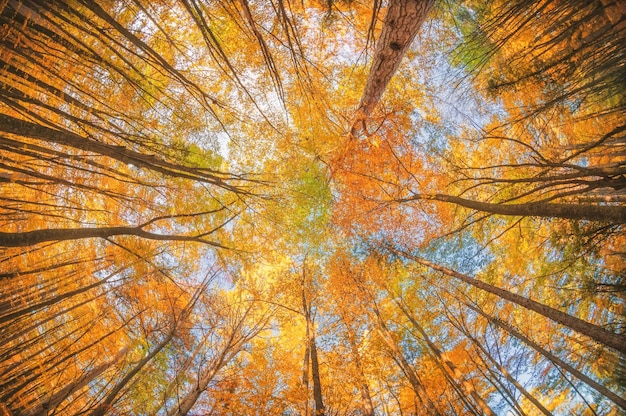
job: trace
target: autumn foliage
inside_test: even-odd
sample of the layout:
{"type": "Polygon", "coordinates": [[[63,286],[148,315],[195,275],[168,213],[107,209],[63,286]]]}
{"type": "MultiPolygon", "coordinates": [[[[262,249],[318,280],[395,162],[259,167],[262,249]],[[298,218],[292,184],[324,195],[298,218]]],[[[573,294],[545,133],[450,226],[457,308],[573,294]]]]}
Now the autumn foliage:
{"type": "Polygon", "coordinates": [[[416,2],[412,0],[252,1],[245,0],[71,1],[0,0],[0,415],[502,415],[618,415],[626,411],[625,315],[626,289],[626,91],[626,6],[612,0],[416,2]]]}

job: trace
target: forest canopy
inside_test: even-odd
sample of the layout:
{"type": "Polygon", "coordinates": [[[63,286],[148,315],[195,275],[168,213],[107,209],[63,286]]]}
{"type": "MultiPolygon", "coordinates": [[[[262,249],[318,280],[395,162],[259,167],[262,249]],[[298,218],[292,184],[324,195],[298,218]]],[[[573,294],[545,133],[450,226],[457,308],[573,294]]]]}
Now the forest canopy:
{"type": "Polygon", "coordinates": [[[0,415],[619,415],[626,411],[626,3],[621,0],[372,0],[0,0],[0,415]]]}

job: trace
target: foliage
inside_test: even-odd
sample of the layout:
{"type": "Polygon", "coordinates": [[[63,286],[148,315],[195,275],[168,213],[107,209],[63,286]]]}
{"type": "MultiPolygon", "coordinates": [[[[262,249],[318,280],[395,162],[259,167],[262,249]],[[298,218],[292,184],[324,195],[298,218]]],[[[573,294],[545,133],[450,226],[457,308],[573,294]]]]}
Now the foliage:
{"type": "Polygon", "coordinates": [[[442,1],[415,19],[387,19],[410,1],[159,0],[59,1],[0,0],[0,415],[196,414],[371,415],[384,414],[577,414],[616,415],[626,410],[624,349],[626,182],[625,9],[621,1],[442,1]],[[415,41],[401,46],[388,39],[409,39],[426,19],[415,41]],[[394,77],[381,87],[376,82],[383,70],[394,77]]]}

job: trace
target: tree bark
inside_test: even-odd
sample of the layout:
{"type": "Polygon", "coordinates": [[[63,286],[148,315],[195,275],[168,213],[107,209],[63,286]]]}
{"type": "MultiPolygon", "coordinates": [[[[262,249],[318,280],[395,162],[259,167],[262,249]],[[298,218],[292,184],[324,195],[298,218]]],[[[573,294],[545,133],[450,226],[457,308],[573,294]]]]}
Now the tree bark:
{"type": "Polygon", "coordinates": [[[111,410],[119,394],[134,377],[148,363],[164,348],[168,345],[175,335],[176,329],[176,325],[173,325],[165,338],[156,346],[150,351],[148,355],[138,362],[113,388],[108,394],[105,400],[101,403],[98,406],[91,414],[91,416],[103,416],[111,410]]]}
{"type": "Polygon", "coordinates": [[[419,200],[432,200],[451,203],[485,213],[509,216],[522,216],[573,219],[578,220],[597,221],[615,223],[619,224],[626,223],[626,206],[620,206],[596,205],[588,204],[565,204],[541,202],[532,202],[521,204],[497,204],[471,200],[455,196],[442,194],[426,195],[420,194],[411,197],[396,200],[396,202],[407,202],[419,200]]]}
{"type": "Polygon", "coordinates": [[[473,385],[466,380],[461,372],[441,351],[431,340],[427,333],[408,310],[403,303],[397,301],[396,303],[408,319],[421,335],[437,361],[441,366],[442,371],[450,373],[454,380],[458,380],[467,394],[468,392],[480,407],[484,413],[490,416],[496,416],[495,412],[494,412],[480,395],[476,391],[473,385]]]}
{"type": "Polygon", "coordinates": [[[206,169],[195,168],[169,162],[154,155],[140,153],[126,147],[108,144],[84,137],[69,131],[55,129],[12,117],[5,114],[0,114],[0,131],[54,143],[73,148],[106,156],[125,164],[147,169],[160,173],[167,176],[195,180],[211,184],[238,193],[245,193],[244,191],[225,182],[223,178],[218,176],[224,174],[206,169]]]}
{"type": "Polygon", "coordinates": [[[626,399],[619,396],[586,375],[525,336],[508,324],[489,315],[477,307],[465,303],[466,306],[485,318],[491,323],[518,339],[542,355],[554,364],[560,367],[574,376],[602,395],[606,397],[621,408],[626,410],[626,399]]]}
{"type": "Polygon", "coordinates": [[[0,247],[21,247],[30,246],[49,241],[65,241],[89,238],[107,238],[122,235],[129,235],[152,240],[169,241],[181,241],[196,242],[218,246],[219,244],[206,240],[199,236],[190,236],[158,234],[146,231],[139,227],[134,227],[120,226],[118,227],[78,228],[67,228],[35,230],[18,233],[14,233],[0,232],[0,247]]]}
{"type": "Polygon", "coordinates": [[[322,392],[318,358],[317,353],[317,349],[315,339],[315,331],[313,319],[311,315],[311,306],[307,300],[305,286],[305,281],[306,277],[305,270],[303,267],[302,288],[302,302],[303,312],[306,322],[307,351],[309,352],[311,364],[311,373],[313,384],[313,391],[315,407],[315,416],[321,416],[326,415],[322,392]]]}
{"type": "Polygon", "coordinates": [[[399,66],[405,54],[423,23],[429,11],[434,4],[435,0],[390,0],[387,8],[387,12],[380,36],[377,42],[374,57],[351,132],[353,138],[361,132],[363,121],[370,115],[381,98],[386,88],[399,66]]]}
{"type": "Polygon", "coordinates": [[[421,258],[399,251],[391,249],[396,253],[432,269],[443,273],[449,276],[454,277],[466,283],[537,313],[549,319],[587,336],[599,343],[603,344],[626,355],[626,336],[611,332],[599,326],[590,323],[543,304],[486,283],[466,275],[433,263],[421,258]]]}
{"type": "Polygon", "coordinates": [[[120,360],[127,353],[127,347],[118,352],[114,358],[90,370],[73,382],[62,388],[50,396],[46,400],[39,403],[35,406],[23,413],[24,416],[45,416],[49,414],[50,410],[53,410],[72,394],[85,387],[120,360]]]}

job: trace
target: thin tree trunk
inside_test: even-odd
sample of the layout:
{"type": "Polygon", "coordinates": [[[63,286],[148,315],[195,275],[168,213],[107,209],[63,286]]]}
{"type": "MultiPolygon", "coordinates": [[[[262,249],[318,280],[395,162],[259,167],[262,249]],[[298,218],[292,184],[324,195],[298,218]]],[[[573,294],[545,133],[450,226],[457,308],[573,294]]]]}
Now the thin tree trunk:
{"type": "Polygon", "coordinates": [[[597,342],[605,345],[622,353],[626,354],[626,336],[611,332],[599,326],[590,323],[543,304],[486,283],[466,275],[433,263],[426,260],[392,248],[392,251],[425,266],[449,276],[454,277],[464,282],[501,298],[512,302],[527,309],[535,312],[549,319],[587,336],[597,342]]]}
{"type": "Polygon", "coordinates": [[[168,416],[183,416],[189,413],[201,395],[206,389],[209,384],[221,369],[225,366],[240,352],[243,345],[249,338],[241,338],[235,341],[235,334],[232,334],[227,344],[216,359],[201,372],[194,389],[187,393],[183,399],[179,401],[179,405],[167,413],[168,416]]]}
{"type": "Polygon", "coordinates": [[[55,409],[68,397],[75,392],[85,387],[121,359],[123,355],[127,352],[127,347],[118,352],[114,358],[92,369],[73,382],[67,385],[52,395],[47,399],[38,404],[33,408],[24,412],[24,416],[46,416],[50,411],[55,409]]]}
{"type": "Polygon", "coordinates": [[[176,331],[176,327],[175,323],[164,339],[156,346],[151,350],[149,354],[137,363],[113,388],[108,394],[106,398],[91,414],[93,416],[103,416],[112,409],[112,407],[116,400],[118,395],[133,378],[149,362],[170,343],[174,336],[176,331]]]}
{"type": "Polygon", "coordinates": [[[317,354],[317,350],[315,338],[314,330],[312,327],[312,331],[310,335],[309,343],[311,358],[311,374],[313,382],[313,391],[315,406],[315,416],[322,416],[326,414],[325,407],[323,401],[323,397],[322,392],[318,358],[317,354]]]}
{"type": "Polygon", "coordinates": [[[527,399],[539,410],[546,416],[553,416],[553,414],[544,406],[531,394],[509,373],[507,369],[494,358],[480,342],[466,332],[464,331],[465,335],[472,341],[475,346],[477,346],[505,377],[510,383],[514,385],[521,394],[527,399]]]}
{"type": "Polygon", "coordinates": [[[403,353],[394,340],[388,328],[378,313],[376,312],[378,324],[377,327],[377,331],[392,353],[394,359],[408,379],[415,394],[422,406],[426,408],[426,414],[434,414],[438,416],[441,416],[437,408],[428,395],[423,384],[415,371],[405,358],[403,353]]]}
{"type": "Polygon", "coordinates": [[[84,151],[97,153],[111,158],[125,164],[148,169],[168,176],[195,180],[212,184],[234,192],[242,193],[242,190],[226,183],[219,172],[185,166],[169,162],[152,155],[140,153],[123,146],[111,145],[80,136],[67,130],[61,131],[12,117],[5,114],[0,114],[0,131],[23,136],[67,146],[84,151]]]}
{"type": "Polygon", "coordinates": [[[443,194],[428,195],[420,194],[408,198],[398,199],[395,202],[407,202],[419,200],[431,200],[445,202],[454,204],[475,210],[491,214],[510,216],[521,216],[553,218],[607,222],[619,224],[626,223],[626,207],[622,206],[616,206],[585,204],[565,204],[541,202],[532,202],[521,204],[497,204],[471,200],[455,196],[443,194]]]}
{"type": "Polygon", "coordinates": [[[322,416],[326,414],[323,402],[323,397],[322,393],[321,382],[315,337],[315,330],[313,320],[311,314],[311,305],[307,302],[305,286],[305,282],[306,276],[304,266],[303,266],[302,289],[302,302],[303,312],[306,322],[307,349],[310,355],[311,367],[311,373],[313,384],[313,391],[315,407],[315,416],[322,416]]]}
{"type": "Polygon", "coordinates": [[[477,307],[465,303],[466,306],[485,318],[494,325],[502,329],[509,334],[523,342],[557,366],[568,372],[611,401],[626,411],[626,399],[619,396],[586,375],[528,338],[508,324],[489,315],[477,307]]]}
{"type": "Polygon", "coordinates": [[[365,376],[363,370],[360,357],[357,346],[354,332],[351,326],[344,320],[348,334],[348,340],[352,357],[354,361],[358,374],[359,384],[359,388],[363,404],[362,413],[365,416],[374,416],[374,409],[368,384],[365,376]]]}
{"type": "Polygon", "coordinates": [[[90,285],[68,292],[55,296],[45,301],[40,302],[14,312],[0,316],[0,323],[7,322],[24,315],[26,315],[38,310],[55,304],[59,302],[90,290],[107,282],[115,274],[112,274],[107,277],[90,285]]]}
{"type": "Polygon", "coordinates": [[[454,379],[460,381],[465,391],[470,394],[485,414],[492,416],[496,416],[496,414],[476,391],[473,385],[466,380],[461,372],[439,349],[431,340],[423,328],[401,302],[396,302],[396,303],[405,315],[421,335],[432,352],[435,358],[439,363],[443,363],[442,370],[446,372],[445,368],[450,372],[454,379]]]}

